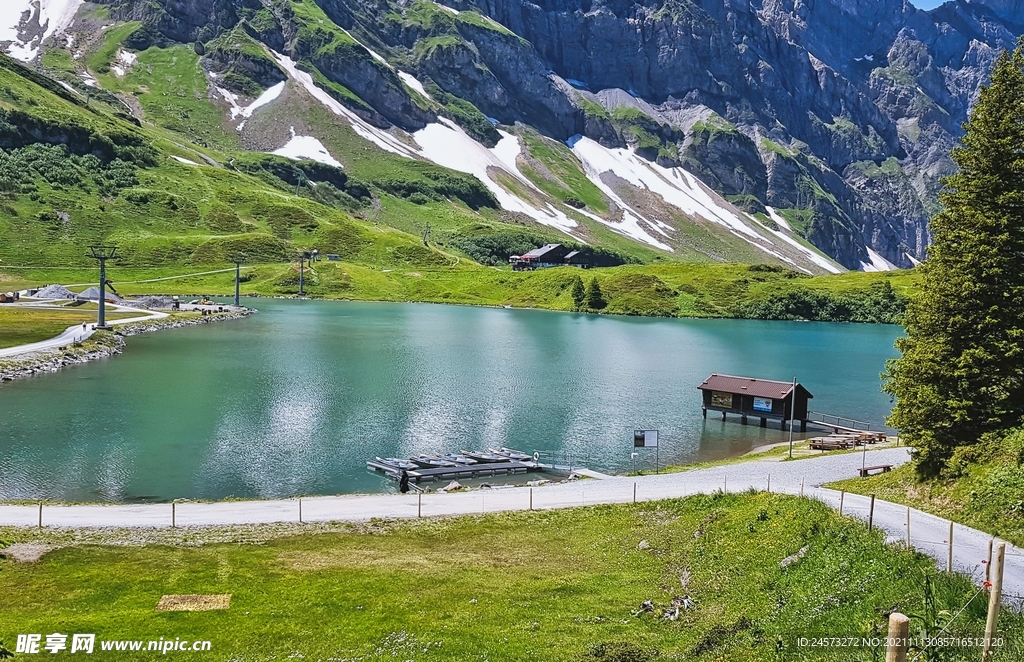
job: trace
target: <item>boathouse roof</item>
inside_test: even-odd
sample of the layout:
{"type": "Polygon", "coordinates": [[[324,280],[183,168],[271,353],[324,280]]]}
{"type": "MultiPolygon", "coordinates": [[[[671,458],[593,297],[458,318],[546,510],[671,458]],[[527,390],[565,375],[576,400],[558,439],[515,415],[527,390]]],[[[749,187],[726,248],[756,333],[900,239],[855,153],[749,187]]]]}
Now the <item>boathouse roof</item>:
{"type": "MultiPolygon", "coordinates": [[[[747,394],[755,396],[774,399],[786,397],[792,393],[794,383],[738,376],[712,374],[697,387],[700,390],[709,390],[740,394],[747,394]]],[[[812,394],[797,382],[798,393],[803,397],[813,398],[812,394]]]]}

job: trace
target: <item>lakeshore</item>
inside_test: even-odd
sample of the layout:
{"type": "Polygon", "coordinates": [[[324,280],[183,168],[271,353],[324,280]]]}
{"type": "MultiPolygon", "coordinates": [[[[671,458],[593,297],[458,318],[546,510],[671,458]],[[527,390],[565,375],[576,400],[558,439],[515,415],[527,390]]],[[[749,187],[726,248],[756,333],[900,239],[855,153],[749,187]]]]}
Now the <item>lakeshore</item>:
{"type": "Polygon", "coordinates": [[[124,338],[164,330],[181,328],[222,321],[241,319],[252,313],[250,309],[242,311],[219,313],[204,317],[168,319],[164,317],[155,317],[150,321],[129,323],[118,326],[114,332],[99,331],[96,336],[81,341],[71,342],[53,348],[0,357],[0,384],[18,379],[56,372],[65,368],[112,357],[121,354],[127,346],[124,338]]]}
{"type": "Polygon", "coordinates": [[[141,503],[176,499],[275,498],[302,495],[393,492],[394,482],[366,470],[366,459],[504,446],[553,454],[545,460],[619,474],[632,470],[632,437],[634,429],[660,429],[662,442],[658,459],[650,449],[638,455],[636,470],[718,460],[743,454],[756,447],[788,440],[788,431],[702,418],[698,386],[712,371],[791,380],[794,371],[814,394],[814,408],[880,423],[888,412],[888,398],[879,392],[879,373],[900,330],[893,326],[725,320],[681,320],[600,316],[459,306],[259,299],[260,312],[237,324],[207,324],[133,338],[129,350],[116,359],[4,384],[10,444],[0,447],[0,498],[141,503]]]}

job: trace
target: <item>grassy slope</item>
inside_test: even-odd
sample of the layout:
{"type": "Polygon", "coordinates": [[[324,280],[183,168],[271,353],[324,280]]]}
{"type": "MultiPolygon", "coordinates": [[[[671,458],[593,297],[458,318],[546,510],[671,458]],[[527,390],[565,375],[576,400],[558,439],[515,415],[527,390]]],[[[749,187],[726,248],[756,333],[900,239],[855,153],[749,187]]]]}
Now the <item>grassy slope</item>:
{"type": "MultiPolygon", "coordinates": [[[[584,271],[568,268],[547,269],[534,272],[512,272],[506,269],[484,268],[462,259],[455,266],[425,266],[399,259],[405,252],[388,251],[383,239],[362,249],[365,264],[319,261],[307,282],[306,293],[316,297],[396,301],[421,301],[544,308],[558,310],[572,310],[570,290],[574,276],[597,277],[609,302],[608,313],[698,317],[729,317],[739,304],[801,287],[833,293],[860,291],[874,282],[891,279],[896,289],[912,294],[917,284],[913,273],[883,274],[853,273],[839,277],[788,278],[785,273],[752,271],[743,265],[662,264],[625,266],[584,271]]],[[[109,273],[121,293],[227,294],[233,291],[233,272],[145,283],[132,282],[203,271],[213,267],[139,269],[113,266],[109,273]]],[[[297,293],[297,265],[265,264],[253,266],[245,272],[251,279],[240,287],[244,294],[276,295],[297,293]]],[[[0,269],[0,280],[7,289],[59,282],[89,283],[96,277],[93,270],[0,269]]],[[[372,230],[382,235],[399,234],[391,229],[372,230]]],[[[456,258],[434,253],[438,258],[454,262],[456,258]]]]}
{"type": "Polygon", "coordinates": [[[911,465],[905,465],[889,473],[864,479],[849,479],[830,486],[860,494],[876,494],[879,498],[908,505],[989,533],[1018,545],[1024,545],[1024,469],[1021,464],[1021,450],[1024,446],[1024,432],[1019,430],[1011,433],[999,445],[983,445],[969,449],[963,461],[953,462],[954,469],[945,476],[925,481],[919,481],[911,465]]]}
{"type": "MultiPolygon", "coordinates": [[[[148,48],[124,78],[100,70],[115,56],[120,41],[133,27],[125,25],[102,38],[100,48],[86,57],[105,86],[135,97],[147,120],[139,129],[113,115],[119,108],[94,101],[87,109],[0,68],[0,107],[14,107],[98,130],[115,129],[143,135],[162,154],[158,166],[138,169],[138,184],[114,197],[101,197],[95,190],[62,187],[37,178],[35,192],[0,199],[0,279],[9,287],[52,282],[91,282],[96,277],[82,247],[102,241],[118,243],[125,259],[111,271],[116,282],[209,270],[225,264],[229,250],[255,242],[285,258],[298,248],[319,247],[324,252],[342,252],[345,263],[320,264],[308,283],[312,295],[342,298],[452,302],[570,309],[568,287],[577,272],[561,269],[527,275],[478,266],[450,245],[450,238],[469,226],[512,227],[500,212],[445,201],[422,204],[382,194],[379,207],[360,210],[366,221],[293,194],[253,175],[206,165],[204,156],[225,164],[238,150],[236,132],[223,123],[224,115],[212,102],[195,53],[186,47],[148,48]],[[314,218],[313,226],[281,227],[274,224],[282,204],[292,213],[314,218]],[[428,222],[432,229],[431,249],[422,247],[419,236],[428,222]],[[216,221],[227,212],[238,214],[233,229],[216,221]],[[52,221],[53,212],[68,212],[71,221],[62,224],[52,221]],[[188,166],[170,158],[171,154],[205,164],[188,166]],[[202,126],[202,135],[174,131],[202,126]],[[27,265],[47,267],[33,270],[9,268],[27,265]]],[[[804,287],[832,291],[861,290],[877,280],[892,279],[898,289],[913,289],[913,274],[854,274],[833,278],[787,278],[781,273],[754,273],[739,265],[671,263],[664,254],[642,247],[587,219],[590,232],[602,244],[649,264],[597,270],[585,276],[596,276],[605,288],[611,313],[701,316],[733,316],[736,304],[804,287]]],[[[346,162],[346,170],[363,181],[424,178],[423,168],[438,168],[374,150],[320,105],[295,107],[302,120],[325,130],[324,142],[346,162]]],[[[607,203],[585,178],[571,154],[560,145],[527,135],[534,159],[594,209],[607,203]]],[[[294,266],[283,262],[258,264],[242,290],[264,294],[289,294],[297,290],[294,266]]],[[[214,293],[231,291],[230,275],[219,275],[128,286],[126,292],[214,293]]],[[[552,229],[528,223],[528,231],[557,242],[562,236],[552,229]]],[[[709,259],[698,250],[684,257],[701,263],[709,259]]],[[[81,64],[53,56],[50,61],[81,64]]]]}
{"type": "MultiPolygon", "coordinates": [[[[0,561],[0,592],[16,598],[8,602],[0,636],[7,640],[22,632],[96,632],[99,639],[174,636],[211,640],[217,657],[256,659],[295,657],[389,660],[574,660],[595,643],[624,640],[661,651],[660,659],[775,661],[780,641],[788,659],[797,659],[795,637],[811,634],[877,634],[889,609],[922,612],[922,574],[932,566],[928,558],[883,544],[883,537],[813,501],[759,494],[700,497],[639,505],[603,506],[551,512],[374,524],[350,532],[280,538],[263,544],[216,544],[199,547],[81,547],[57,550],[32,566],[0,561]],[[162,594],[231,593],[230,610],[199,613],[158,613],[153,610],[162,594]],[[650,614],[631,616],[644,599],[665,607],[675,595],[690,594],[697,605],[673,623],[650,614]],[[806,556],[784,570],[779,561],[806,546],[806,556]],[[639,541],[648,540],[649,551],[638,550],[639,541]],[[679,578],[691,576],[685,589],[679,578]]],[[[929,571],[937,579],[939,608],[955,608],[974,592],[966,580],[929,571]]],[[[951,630],[976,633],[983,625],[981,609],[969,611],[951,630]]],[[[869,652],[843,650],[803,659],[871,659],[869,652]]],[[[1018,632],[1020,618],[1008,612],[1002,628],[1018,632]]],[[[9,530],[5,536],[23,539],[36,534],[9,530]]],[[[197,659],[204,654],[178,653],[179,659],[197,659]]],[[[192,542],[205,536],[197,530],[187,535],[192,542]]]]}

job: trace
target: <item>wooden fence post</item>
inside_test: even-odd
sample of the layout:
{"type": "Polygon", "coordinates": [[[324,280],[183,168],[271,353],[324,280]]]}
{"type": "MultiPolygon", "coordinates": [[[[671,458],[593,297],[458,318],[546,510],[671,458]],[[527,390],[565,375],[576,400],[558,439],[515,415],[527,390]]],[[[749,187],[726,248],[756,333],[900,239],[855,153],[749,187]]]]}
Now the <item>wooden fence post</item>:
{"type": "Polygon", "coordinates": [[[1003,574],[1005,558],[1005,542],[1000,542],[997,546],[996,550],[995,571],[990,589],[988,613],[987,617],[985,635],[983,642],[983,662],[990,660],[993,654],[993,647],[992,642],[995,636],[997,623],[1001,600],[1003,574]]]}
{"type": "Polygon", "coordinates": [[[839,513],[842,517],[843,513],[845,495],[845,491],[844,489],[841,493],[839,509],[839,513]]]}
{"type": "Polygon", "coordinates": [[[172,528],[176,528],[176,504],[173,500],[172,503],[172,528]]]}
{"type": "Polygon", "coordinates": [[[947,572],[953,572],[953,546],[954,524],[951,520],[949,524],[948,543],[948,553],[947,572]]]}
{"type": "Polygon", "coordinates": [[[301,496],[298,500],[298,514],[299,524],[303,523],[302,508],[302,499],[301,496]]]}
{"type": "Polygon", "coordinates": [[[889,625],[886,643],[886,662],[906,662],[907,655],[909,628],[909,618],[905,615],[899,612],[895,612],[889,615],[889,625]]]}
{"type": "Polygon", "coordinates": [[[39,503],[38,512],[38,528],[42,528],[43,505],[42,501],[39,503]]]}
{"type": "Polygon", "coordinates": [[[766,492],[769,493],[771,492],[771,484],[770,477],[771,479],[770,472],[767,476],[767,487],[766,492]]]}
{"type": "Polygon", "coordinates": [[[633,489],[633,503],[635,504],[637,500],[637,484],[638,483],[634,482],[633,489]]]}
{"type": "Polygon", "coordinates": [[[873,531],[873,517],[875,502],[875,495],[872,493],[871,497],[869,513],[869,532],[873,531]]]}

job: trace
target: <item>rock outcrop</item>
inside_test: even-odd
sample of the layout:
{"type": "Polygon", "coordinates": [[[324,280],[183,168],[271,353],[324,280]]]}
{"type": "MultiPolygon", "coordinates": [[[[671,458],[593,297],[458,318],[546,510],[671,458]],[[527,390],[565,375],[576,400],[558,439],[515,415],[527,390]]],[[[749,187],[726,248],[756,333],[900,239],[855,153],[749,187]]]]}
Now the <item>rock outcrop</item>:
{"type": "Polygon", "coordinates": [[[425,108],[408,94],[389,65],[374,58],[367,48],[378,49],[391,61],[503,124],[525,123],[560,141],[580,133],[609,146],[629,145],[646,158],[668,166],[682,162],[709,185],[753,212],[770,205],[806,220],[802,231],[809,240],[850,269],[870,261],[868,249],[905,268],[926,255],[929,216],[936,210],[940,178],[955,169],[948,155],[996,57],[1024,31],[1024,0],[956,0],[925,12],[902,0],[550,0],[442,0],[449,8],[421,0],[311,0],[354,40],[337,39],[303,23],[295,4],[266,0],[100,0],[113,5],[117,16],[142,21],[144,38],[206,42],[248,20],[250,35],[312,67],[365,102],[358,112],[380,125],[416,130],[445,113],[459,121],[460,112],[425,108]],[[711,116],[721,121],[711,130],[705,121],[711,116]]]}

